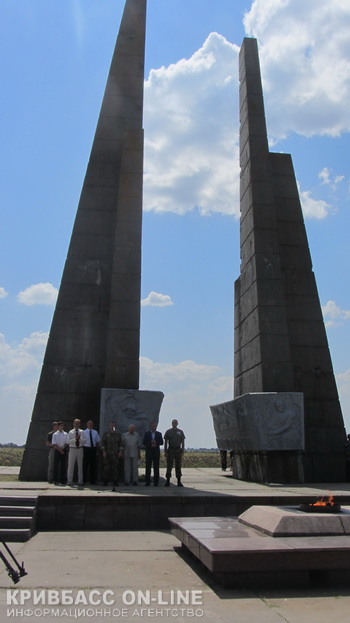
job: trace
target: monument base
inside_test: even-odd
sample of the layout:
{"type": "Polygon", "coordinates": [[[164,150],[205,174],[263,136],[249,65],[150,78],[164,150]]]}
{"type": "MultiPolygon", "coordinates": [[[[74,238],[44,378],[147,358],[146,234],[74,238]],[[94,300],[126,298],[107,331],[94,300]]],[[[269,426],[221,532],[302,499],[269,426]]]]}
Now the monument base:
{"type": "Polygon", "coordinates": [[[257,482],[294,483],[304,483],[303,455],[304,441],[303,393],[297,392],[261,392],[245,394],[227,402],[210,407],[212,414],[217,444],[219,449],[233,451],[232,465],[234,477],[241,480],[257,482]]]}
{"type": "Polygon", "coordinates": [[[284,537],[309,537],[314,536],[318,538],[322,536],[342,536],[350,534],[350,508],[346,505],[337,512],[331,514],[327,512],[327,507],[318,507],[322,511],[318,514],[303,512],[300,508],[290,507],[275,507],[263,506],[252,506],[239,516],[238,522],[275,538],[284,537]]]}
{"type": "Polygon", "coordinates": [[[249,452],[243,452],[233,453],[232,460],[232,472],[235,479],[248,481],[266,483],[304,483],[304,477],[303,460],[301,451],[271,451],[249,452]]]}
{"type": "Polygon", "coordinates": [[[161,391],[151,391],[131,389],[125,389],[103,388],[101,392],[100,419],[100,433],[101,435],[108,430],[109,422],[114,421],[118,430],[122,434],[128,431],[129,426],[133,424],[142,441],[145,432],[149,430],[151,422],[158,424],[160,411],[164,395],[161,391]]]}

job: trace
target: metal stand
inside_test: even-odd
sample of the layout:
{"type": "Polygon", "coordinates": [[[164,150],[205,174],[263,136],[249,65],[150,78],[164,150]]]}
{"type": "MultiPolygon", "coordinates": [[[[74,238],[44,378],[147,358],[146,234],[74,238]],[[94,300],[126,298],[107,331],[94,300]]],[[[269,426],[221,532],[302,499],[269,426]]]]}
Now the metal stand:
{"type": "Polygon", "coordinates": [[[22,565],[20,565],[5,542],[1,539],[1,543],[14,562],[18,569],[18,572],[13,568],[9,561],[6,557],[3,552],[0,551],[0,557],[4,563],[6,567],[8,574],[11,578],[15,584],[19,582],[20,578],[28,574],[27,573],[24,568],[24,564],[22,561],[22,565]]]}

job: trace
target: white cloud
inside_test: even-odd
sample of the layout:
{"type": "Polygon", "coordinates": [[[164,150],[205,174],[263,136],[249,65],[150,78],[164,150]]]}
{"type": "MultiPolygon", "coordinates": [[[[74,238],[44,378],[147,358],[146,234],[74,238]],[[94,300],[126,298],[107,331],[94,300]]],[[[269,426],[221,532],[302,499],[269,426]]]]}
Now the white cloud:
{"type": "Polygon", "coordinates": [[[238,108],[238,47],[216,33],[211,33],[201,48],[189,59],[183,59],[175,64],[151,71],[145,85],[145,98],[144,121],[146,138],[145,147],[144,209],[159,212],[174,212],[180,215],[197,208],[202,215],[213,213],[239,215],[238,108]]]}
{"type": "Polygon", "coordinates": [[[141,357],[141,385],[148,389],[164,391],[165,396],[160,416],[159,428],[163,431],[169,427],[172,419],[175,418],[179,420],[179,425],[184,428],[187,447],[216,447],[215,437],[210,409],[210,405],[217,404],[232,399],[233,393],[233,381],[232,377],[223,376],[221,368],[217,366],[197,363],[191,360],[179,362],[175,364],[155,362],[148,358],[141,357]]]}
{"type": "Polygon", "coordinates": [[[1,439],[1,443],[7,443],[11,442],[22,446],[26,441],[27,434],[31,418],[33,404],[37,386],[37,379],[27,384],[23,382],[17,382],[1,385],[0,400],[0,409],[3,416],[3,422],[1,439]]]}
{"type": "Polygon", "coordinates": [[[159,307],[170,306],[174,304],[170,296],[159,293],[152,291],[151,291],[146,298],[141,300],[141,305],[144,306],[155,306],[159,307]]]}
{"type": "Polygon", "coordinates": [[[6,298],[8,295],[7,291],[2,287],[0,287],[0,299],[6,298]]]}
{"type": "Polygon", "coordinates": [[[7,378],[19,377],[24,374],[35,372],[36,373],[40,368],[48,337],[48,333],[34,332],[28,338],[24,338],[20,344],[11,345],[7,344],[4,335],[0,333],[0,377],[7,378]]]}
{"type": "Polygon", "coordinates": [[[45,349],[48,337],[47,333],[35,332],[23,339],[21,343],[9,345],[6,341],[4,335],[0,333],[0,413],[2,413],[3,421],[2,434],[2,443],[12,442],[19,444],[25,443],[40,372],[45,349]]]}
{"type": "Polygon", "coordinates": [[[58,291],[51,283],[39,283],[31,286],[20,292],[17,296],[17,301],[25,305],[30,306],[39,304],[50,305],[54,305],[57,299],[58,291]]]}
{"type": "MultiPolygon", "coordinates": [[[[190,59],[182,59],[175,64],[151,71],[145,85],[145,157],[144,210],[182,214],[197,208],[202,215],[217,213],[239,216],[238,83],[238,47],[216,33],[211,33],[200,49],[190,59]]],[[[335,136],[350,129],[350,120],[347,103],[350,99],[350,40],[348,36],[350,24],[350,4],[341,0],[309,0],[255,0],[244,21],[247,34],[258,38],[270,143],[274,144],[293,131],[309,137],[316,134],[335,136]]],[[[301,196],[305,218],[325,218],[331,209],[327,201],[315,200],[307,189],[301,196]]],[[[325,168],[321,178],[333,188],[344,178],[340,175],[333,175],[325,168]]]]}
{"type": "Polygon", "coordinates": [[[324,169],[323,168],[319,174],[319,178],[322,180],[322,184],[330,184],[330,171],[326,166],[324,169]]]}
{"type": "Polygon", "coordinates": [[[322,307],[322,311],[327,327],[330,327],[338,325],[344,321],[350,320],[350,311],[346,310],[343,310],[336,305],[335,301],[330,300],[322,307]]]}
{"type": "Polygon", "coordinates": [[[343,175],[332,176],[332,171],[328,168],[326,167],[321,170],[319,174],[319,178],[322,180],[322,184],[330,185],[333,190],[335,190],[337,185],[338,184],[344,179],[343,175]]]}
{"type": "Polygon", "coordinates": [[[308,136],[317,134],[335,136],[350,130],[350,117],[348,111],[348,103],[350,99],[350,40],[348,35],[350,26],[350,4],[345,0],[292,0],[254,0],[250,11],[245,15],[244,24],[248,35],[256,37],[259,42],[259,50],[268,120],[269,132],[273,137],[282,137],[292,131],[308,136]]]}
{"type": "Polygon", "coordinates": [[[214,377],[220,372],[220,368],[216,366],[211,366],[202,364],[198,364],[191,360],[187,360],[176,364],[168,363],[157,363],[145,357],[141,357],[141,367],[148,380],[155,382],[162,381],[164,382],[183,381],[187,379],[207,380],[212,377],[214,377]]]}
{"type": "Polygon", "coordinates": [[[301,203],[304,217],[307,219],[316,219],[320,220],[328,216],[329,212],[331,211],[331,207],[326,201],[322,200],[317,200],[312,197],[310,191],[299,191],[301,203]]]}

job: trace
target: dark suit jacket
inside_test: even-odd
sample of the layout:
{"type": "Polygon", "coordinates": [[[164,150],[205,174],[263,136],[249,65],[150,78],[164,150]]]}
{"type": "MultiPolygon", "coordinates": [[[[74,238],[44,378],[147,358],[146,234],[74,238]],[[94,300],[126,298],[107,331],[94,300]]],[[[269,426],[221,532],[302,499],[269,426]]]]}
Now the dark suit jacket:
{"type": "Polygon", "coordinates": [[[143,441],[143,445],[146,449],[146,453],[148,452],[152,452],[159,453],[160,451],[159,446],[163,445],[163,439],[162,434],[158,431],[155,432],[155,435],[156,447],[151,447],[152,435],[151,431],[147,431],[144,435],[143,441]]]}

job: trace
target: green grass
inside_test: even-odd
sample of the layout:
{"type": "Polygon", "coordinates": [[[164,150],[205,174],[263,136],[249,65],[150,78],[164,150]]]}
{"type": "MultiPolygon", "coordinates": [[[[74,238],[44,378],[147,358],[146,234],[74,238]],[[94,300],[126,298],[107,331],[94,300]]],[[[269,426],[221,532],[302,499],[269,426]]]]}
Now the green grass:
{"type": "Polygon", "coordinates": [[[22,460],[24,449],[22,448],[0,448],[0,466],[20,466],[22,460]]]}
{"type": "MultiPolygon", "coordinates": [[[[184,452],[182,467],[194,468],[211,467],[220,468],[220,456],[219,452],[211,451],[199,451],[189,450],[184,452]]],[[[24,449],[22,448],[0,448],[0,466],[20,466],[22,460],[24,449]]],[[[160,466],[165,468],[166,464],[163,452],[161,452],[161,461],[160,466]]],[[[141,468],[145,466],[144,459],[144,452],[142,452],[141,468]]],[[[12,479],[16,481],[17,477],[12,479]]],[[[8,476],[5,480],[9,480],[8,476]]]]}

